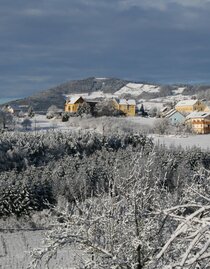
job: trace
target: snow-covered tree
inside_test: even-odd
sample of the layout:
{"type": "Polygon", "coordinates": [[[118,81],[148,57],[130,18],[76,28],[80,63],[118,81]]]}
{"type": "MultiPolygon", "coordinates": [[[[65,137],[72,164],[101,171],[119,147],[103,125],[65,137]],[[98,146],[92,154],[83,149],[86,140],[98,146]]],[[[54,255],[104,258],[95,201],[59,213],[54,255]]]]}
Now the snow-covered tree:
{"type": "Polygon", "coordinates": [[[1,110],[0,111],[0,129],[4,129],[9,127],[13,125],[14,121],[14,119],[11,113],[1,110]]]}
{"type": "Polygon", "coordinates": [[[57,106],[53,105],[52,105],[48,108],[47,112],[46,117],[49,119],[53,118],[58,115],[59,110],[57,106]]]}
{"type": "Polygon", "coordinates": [[[87,102],[84,102],[80,104],[78,108],[77,113],[79,116],[87,115],[91,115],[92,114],[91,107],[87,102]]]}
{"type": "Polygon", "coordinates": [[[34,118],[35,113],[33,107],[31,106],[29,106],[28,111],[28,117],[32,118],[33,116],[34,118]]]}
{"type": "Polygon", "coordinates": [[[133,268],[140,269],[145,268],[159,248],[159,245],[163,242],[164,238],[161,232],[164,224],[164,219],[158,215],[152,214],[153,210],[159,206],[160,196],[162,197],[162,205],[167,197],[164,188],[159,187],[160,181],[157,177],[151,180],[150,174],[153,168],[153,152],[145,163],[145,166],[139,165],[142,160],[142,152],[135,155],[130,165],[130,169],[126,174],[121,172],[121,168],[116,161],[115,166],[115,170],[108,182],[108,192],[99,193],[81,202],[76,199],[70,211],[63,212],[63,224],[57,223],[52,231],[47,236],[46,248],[42,249],[37,249],[34,253],[34,257],[32,265],[36,268],[38,262],[46,255],[48,261],[56,254],[57,250],[67,244],[74,244],[78,247],[82,247],[87,253],[91,253],[86,260],[83,261],[83,268],[133,268]]]}
{"type": "Polygon", "coordinates": [[[26,118],[21,122],[22,127],[26,129],[27,130],[29,130],[31,127],[32,123],[30,119],[26,118]]]}
{"type": "Polygon", "coordinates": [[[106,99],[102,101],[97,103],[94,110],[94,115],[101,117],[102,116],[119,116],[126,115],[121,111],[116,109],[114,105],[113,100],[107,99],[106,99]]]}

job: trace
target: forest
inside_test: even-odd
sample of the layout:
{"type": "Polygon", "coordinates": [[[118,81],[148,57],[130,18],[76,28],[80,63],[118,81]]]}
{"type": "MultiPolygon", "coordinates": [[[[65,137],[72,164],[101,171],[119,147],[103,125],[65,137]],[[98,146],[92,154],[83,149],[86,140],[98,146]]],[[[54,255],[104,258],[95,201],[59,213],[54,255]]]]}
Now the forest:
{"type": "Polygon", "coordinates": [[[78,262],[78,268],[113,268],[131,269],[174,268],[207,268],[210,261],[210,238],[209,227],[210,223],[209,202],[210,187],[209,183],[210,171],[210,152],[195,148],[184,149],[180,147],[166,147],[162,145],[154,145],[153,141],[144,134],[127,132],[121,133],[102,134],[91,132],[52,132],[20,133],[6,132],[0,135],[0,218],[4,220],[14,215],[17,219],[25,218],[29,219],[32,214],[47,210],[49,219],[53,220],[53,227],[46,237],[46,247],[41,249],[35,249],[32,254],[30,268],[39,268],[39,262],[46,255],[48,261],[54,256],[59,249],[66,245],[71,245],[79,247],[87,253],[86,257],[78,262]]]}

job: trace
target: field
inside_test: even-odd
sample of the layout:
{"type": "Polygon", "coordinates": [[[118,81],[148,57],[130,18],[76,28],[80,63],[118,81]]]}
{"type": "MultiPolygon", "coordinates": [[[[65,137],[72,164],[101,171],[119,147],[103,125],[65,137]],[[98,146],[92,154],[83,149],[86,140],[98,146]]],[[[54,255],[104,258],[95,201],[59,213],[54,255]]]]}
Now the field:
{"type": "Polygon", "coordinates": [[[120,125],[122,129],[127,127],[131,124],[130,128],[134,127],[136,131],[147,133],[153,138],[156,144],[164,144],[169,147],[172,145],[174,146],[191,147],[195,146],[204,149],[209,149],[210,134],[202,135],[192,135],[188,134],[184,135],[168,135],[150,134],[151,129],[155,123],[161,119],[153,118],[134,117],[124,118],[117,118],[107,119],[106,117],[102,118],[81,118],[70,118],[69,122],[63,122],[59,119],[46,119],[46,115],[36,115],[32,120],[32,125],[30,131],[38,132],[39,131],[58,131],[67,132],[75,130],[87,130],[91,131],[102,132],[103,127],[109,133],[110,124],[106,123],[110,120],[113,124],[120,125]]]}
{"type": "Polygon", "coordinates": [[[210,134],[205,134],[207,135],[195,135],[177,136],[173,135],[169,136],[163,136],[153,135],[151,136],[154,140],[155,143],[161,145],[165,145],[169,147],[172,146],[181,146],[185,148],[198,147],[203,149],[206,150],[210,148],[210,134]]]}
{"type": "MultiPolygon", "coordinates": [[[[187,134],[185,135],[163,135],[153,134],[149,136],[153,139],[156,144],[165,145],[169,147],[172,146],[181,146],[185,148],[195,147],[199,147],[206,150],[210,148],[210,134],[200,135],[187,134]]],[[[153,118],[152,118],[133,117],[132,119],[131,117],[131,121],[139,125],[139,127],[142,126],[146,126],[150,127],[154,126],[155,121],[159,121],[157,120],[159,119],[153,118]]]]}

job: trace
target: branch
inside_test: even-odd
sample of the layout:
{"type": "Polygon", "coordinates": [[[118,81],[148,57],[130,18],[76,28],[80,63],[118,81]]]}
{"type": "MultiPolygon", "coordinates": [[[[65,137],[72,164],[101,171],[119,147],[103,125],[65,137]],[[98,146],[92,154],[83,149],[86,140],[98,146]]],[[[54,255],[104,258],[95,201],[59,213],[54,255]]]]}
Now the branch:
{"type": "Polygon", "coordinates": [[[179,225],[176,230],[172,235],[171,237],[156,257],[157,260],[159,260],[171,244],[182,232],[186,229],[186,225],[189,224],[189,223],[193,218],[207,209],[210,209],[210,206],[206,207],[204,207],[200,208],[196,211],[187,217],[183,223],[179,224],[179,225]]]}

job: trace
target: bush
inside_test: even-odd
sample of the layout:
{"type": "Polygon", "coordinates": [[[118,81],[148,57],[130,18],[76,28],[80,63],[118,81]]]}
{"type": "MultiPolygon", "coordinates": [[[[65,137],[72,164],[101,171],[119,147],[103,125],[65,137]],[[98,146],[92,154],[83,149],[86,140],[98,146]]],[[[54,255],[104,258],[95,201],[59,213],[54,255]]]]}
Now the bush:
{"type": "Polygon", "coordinates": [[[170,131],[169,130],[171,127],[169,120],[165,118],[161,119],[157,119],[154,124],[154,132],[158,134],[166,134],[170,131]]]}

